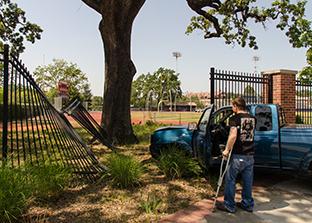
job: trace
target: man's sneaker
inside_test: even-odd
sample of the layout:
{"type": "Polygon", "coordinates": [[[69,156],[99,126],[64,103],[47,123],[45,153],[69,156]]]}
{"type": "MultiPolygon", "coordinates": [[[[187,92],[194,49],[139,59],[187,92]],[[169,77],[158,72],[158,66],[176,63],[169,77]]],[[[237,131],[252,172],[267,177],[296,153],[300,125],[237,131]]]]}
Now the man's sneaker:
{"type": "Polygon", "coordinates": [[[230,213],[235,213],[235,211],[232,211],[230,210],[226,207],[225,207],[223,203],[218,203],[220,202],[216,203],[216,208],[219,210],[230,213]]]}
{"type": "Polygon", "coordinates": [[[236,205],[236,206],[245,211],[252,213],[253,211],[253,209],[247,208],[243,206],[241,202],[237,202],[236,205]]]}

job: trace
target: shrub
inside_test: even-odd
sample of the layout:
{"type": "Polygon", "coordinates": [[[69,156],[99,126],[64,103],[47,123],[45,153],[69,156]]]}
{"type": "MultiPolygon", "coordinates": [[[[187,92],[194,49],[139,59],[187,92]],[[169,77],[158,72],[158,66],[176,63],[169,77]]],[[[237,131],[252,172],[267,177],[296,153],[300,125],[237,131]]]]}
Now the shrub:
{"type": "Polygon", "coordinates": [[[139,184],[140,178],[143,172],[143,168],[141,164],[131,156],[122,155],[122,154],[113,153],[108,157],[107,164],[108,169],[106,174],[102,177],[107,178],[111,181],[111,182],[113,186],[121,188],[129,188],[139,184]]]}
{"type": "Polygon", "coordinates": [[[153,213],[157,211],[160,206],[162,201],[156,193],[155,192],[153,193],[149,193],[147,199],[140,202],[140,209],[141,209],[146,213],[153,213]]]}
{"type": "Polygon", "coordinates": [[[295,120],[296,124],[304,124],[304,122],[301,116],[300,115],[296,115],[296,122],[295,120]]]}
{"type": "Polygon", "coordinates": [[[156,126],[159,125],[155,122],[151,120],[147,120],[145,124],[147,126],[156,126]]]}
{"type": "Polygon", "coordinates": [[[33,190],[34,195],[39,198],[48,198],[49,196],[56,195],[60,192],[67,186],[68,186],[70,182],[72,177],[71,173],[69,169],[55,164],[49,163],[44,164],[46,165],[38,166],[29,166],[25,169],[29,170],[27,172],[30,178],[30,183],[33,190]]]}
{"type": "Polygon", "coordinates": [[[150,139],[150,135],[158,128],[165,125],[161,124],[158,124],[151,121],[147,121],[144,125],[133,125],[133,129],[135,134],[138,138],[140,142],[148,143],[149,139],[150,139]]]}
{"type": "Polygon", "coordinates": [[[13,169],[7,166],[3,166],[5,167],[0,167],[0,222],[15,222],[23,212],[26,206],[27,200],[31,195],[31,188],[30,188],[26,177],[22,169],[13,169]]]}
{"type": "Polygon", "coordinates": [[[25,209],[28,200],[31,196],[42,198],[46,198],[59,192],[68,184],[71,178],[71,174],[68,169],[51,163],[46,163],[45,165],[39,166],[32,166],[28,164],[19,168],[12,168],[6,165],[0,167],[0,222],[17,222],[25,209]]]}
{"type": "Polygon", "coordinates": [[[197,161],[191,157],[190,156],[187,152],[175,145],[171,145],[161,151],[161,154],[159,158],[158,165],[160,169],[166,176],[167,177],[171,179],[178,178],[195,176],[199,176],[201,173],[201,169],[197,161]]]}

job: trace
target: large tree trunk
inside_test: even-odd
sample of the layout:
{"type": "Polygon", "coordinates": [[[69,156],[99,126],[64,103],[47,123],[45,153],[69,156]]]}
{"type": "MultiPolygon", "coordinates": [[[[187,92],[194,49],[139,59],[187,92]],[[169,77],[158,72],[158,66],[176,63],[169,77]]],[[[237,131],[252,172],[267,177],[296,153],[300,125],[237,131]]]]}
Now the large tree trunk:
{"type": "Polygon", "coordinates": [[[129,143],[134,143],[137,141],[132,129],[131,123],[130,108],[131,84],[136,71],[135,67],[132,61],[131,62],[130,51],[131,27],[126,27],[116,30],[115,23],[102,20],[100,27],[102,38],[104,43],[105,61],[105,75],[104,98],[102,121],[102,125],[107,131],[109,136],[113,141],[113,142],[118,144],[129,143]]]}
{"type": "Polygon", "coordinates": [[[106,129],[109,136],[112,141],[117,144],[124,144],[135,143],[138,141],[133,132],[131,121],[130,109],[131,87],[132,81],[136,71],[135,67],[131,59],[131,32],[134,19],[146,0],[107,0],[101,2],[101,7],[100,11],[102,15],[102,20],[100,23],[99,27],[104,45],[105,59],[105,73],[104,100],[102,118],[102,126],[106,129]]]}

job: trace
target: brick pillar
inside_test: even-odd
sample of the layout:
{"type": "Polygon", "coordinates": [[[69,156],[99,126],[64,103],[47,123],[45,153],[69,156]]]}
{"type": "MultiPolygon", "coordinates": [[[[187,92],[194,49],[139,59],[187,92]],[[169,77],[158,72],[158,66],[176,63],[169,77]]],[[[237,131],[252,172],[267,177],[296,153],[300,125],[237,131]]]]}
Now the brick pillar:
{"type": "Polygon", "coordinates": [[[268,71],[262,72],[263,77],[264,76],[271,76],[272,78],[273,103],[278,104],[282,107],[285,112],[286,118],[287,123],[295,123],[296,117],[295,119],[296,106],[295,102],[296,92],[296,77],[297,71],[287,70],[274,70],[272,71],[268,71]]]}

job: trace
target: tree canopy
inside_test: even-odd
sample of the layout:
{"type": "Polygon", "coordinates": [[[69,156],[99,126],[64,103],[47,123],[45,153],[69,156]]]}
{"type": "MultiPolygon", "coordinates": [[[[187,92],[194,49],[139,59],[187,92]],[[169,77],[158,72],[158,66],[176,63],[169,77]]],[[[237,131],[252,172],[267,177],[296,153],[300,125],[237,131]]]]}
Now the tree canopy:
{"type": "Polygon", "coordinates": [[[158,103],[165,100],[169,104],[173,104],[176,99],[181,97],[182,91],[180,85],[181,83],[179,79],[179,74],[176,74],[174,70],[165,68],[160,68],[152,74],[149,73],[145,75],[145,74],[140,75],[137,79],[133,81],[132,86],[131,103],[134,107],[143,108],[149,108],[152,106],[157,107],[158,103]]]}
{"type": "Polygon", "coordinates": [[[24,41],[25,39],[33,44],[37,39],[40,39],[42,30],[41,27],[36,24],[29,22],[26,18],[25,13],[16,3],[12,3],[11,0],[0,0],[0,47],[1,49],[4,43],[11,43],[11,52],[18,54],[24,51],[25,47],[24,46],[24,41]]]}
{"type": "Polygon", "coordinates": [[[92,96],[89,83],[85,73],[83,73],[77,65],[78,64],[70,63],[61,59],[54,59],[52,63],[48,65],[44,66],[39,66],[35,69],[34,74],[37,83],[40,87],[46,94],[50,100],[57,96],[58,92],[57,91],[57,86],[59,81],[63,81],[69,83],[69,99],[72,99],[78,97],[82,100],[86,101],[90,101],[92,96]]]}
{"type": "Polygon", "coordinates": [[[256,96],[257,94],[257,93],[254,88],[250,85],[247,85],[244,89],[243,95],[248,96],[256,96]]]}
{"type": "Polygon", "coordinates": [[[306,52],[308,66],[304,67],[302,70],[299,74],[299,79],[300,79],[302,83],[309,84],[311,84],[312,82],[312,48],[310,48],[307,52],[307,54],[306,52]]]}
{"type": "Polygon", "coordinates": [[[100,111],[102,109],[103,103],[103,97],[101,96],[93,96],[92,98],[90,107],[92,111],[100,111]]]}
{"type": "Polygon", "coordinates": [[[306,0],[300,0],[292,4],[290,0],[281,0],[267,1],[261,5],[261,1],[253,0],[227,0],[223,1],[217,0],[187,0],[188,4],[199,16],[195,16],[191,18],[190,25],[187,27],[186,34],[189,34],[196,30],[199,30],[203,32],[206,39],[218,37],[222,37],[225,41],[226,44],[233,44],[237,43],[243,47],[247,45],[254,49],[258,49],[256,38],[249,29],[251,21],[264,27],[266,27],[266,23],[272,20],[278,20],[276,27],[278,29],[285,32],[285,33],[293,47],[312,47],[312,40],[311,21],[306,19],[305,14],[306,0]]]}

